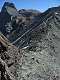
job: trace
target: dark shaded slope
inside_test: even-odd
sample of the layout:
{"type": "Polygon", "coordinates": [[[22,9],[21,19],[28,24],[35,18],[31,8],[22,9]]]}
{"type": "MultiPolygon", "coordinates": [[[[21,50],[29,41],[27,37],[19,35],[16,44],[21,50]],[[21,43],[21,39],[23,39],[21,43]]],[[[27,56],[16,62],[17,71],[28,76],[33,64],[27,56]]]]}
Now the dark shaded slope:
{"type": "Polygon", "coordinates": [[[16,16],[18,13],[13,3],[5,2],[2,8],[0,15],[0,30],[5,36],[6,34],[5,35],[6,31],[6,26],[4,26],[8,23],[6,22],[10,22],[12,17],[12,16],[16,16]]]}

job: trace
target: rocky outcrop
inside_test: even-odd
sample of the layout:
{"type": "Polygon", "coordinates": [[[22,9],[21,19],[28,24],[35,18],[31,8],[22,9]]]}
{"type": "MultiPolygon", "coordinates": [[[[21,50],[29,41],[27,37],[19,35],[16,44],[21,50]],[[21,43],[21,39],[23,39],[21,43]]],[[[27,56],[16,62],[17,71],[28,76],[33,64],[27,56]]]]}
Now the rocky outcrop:
{"type": "Polygon", "coordinates": [[[17,9],[16,9],[14,4],[13,3],[5,2],[2,8],[0,15],[0,31],[3,32],[4,35],[6,35],[6,26],[5,25],[9,22],[11,21],[12,16],[14,16],[14,17],[18,15],[17,9]]]}
{"type": "Polygon", "coordinates": [[[16,80],[16,74],[17,76],[16,71],[16,69],[18,62],[19,64],[20,58],[19,50],[9,42],[7,38],[1,33],[0,34],[0,73],[1,71],[0,75],[1,73],[0,78],[2,80],[16,80]]]}

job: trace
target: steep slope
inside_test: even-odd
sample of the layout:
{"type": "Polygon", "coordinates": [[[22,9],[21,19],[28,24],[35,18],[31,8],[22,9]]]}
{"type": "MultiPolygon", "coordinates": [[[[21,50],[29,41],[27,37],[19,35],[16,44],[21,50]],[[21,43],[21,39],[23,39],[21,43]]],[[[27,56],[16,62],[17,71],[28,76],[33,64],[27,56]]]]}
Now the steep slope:
{"type": "Polygon", "coordinates": [[[16,74],[17,76],[16,68],[18,64],[20,61],[20,57],[19,50],[9,42],[9,41],[1,32],[0,34],[0,79],[3,80],[16,80],[16,74]]]}
{"type": "Polygon", "coordinates": [[[18,69],[17,68],[18,75],[18,80],[20,79],[25,80],[23,79],[28,80],[26,79],[31,80],[60,80],[60,7],[56,7],[58,8],[52,8],[47,11],[45,12],[45,16],[43,12],[42,16],[43,15],[46,17],[42,17],[42,21],[43,21],[39,26],[35,27],[31,33],[31,40],[29,46],[23,48],[24,50],[21,58],[22,60],[22,61],[18,69]],[[21,76],[20,78],[19,76],[20,74],[21,76]],[[51,10],[52,9],[52,12],[51,10]]]}

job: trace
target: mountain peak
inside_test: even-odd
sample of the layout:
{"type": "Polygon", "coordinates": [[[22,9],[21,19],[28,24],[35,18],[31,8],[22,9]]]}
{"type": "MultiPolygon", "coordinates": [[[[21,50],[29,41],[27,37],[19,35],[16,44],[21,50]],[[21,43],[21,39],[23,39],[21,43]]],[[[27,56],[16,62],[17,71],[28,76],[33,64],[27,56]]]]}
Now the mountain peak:
{"type": "Polygon", "coordinates": [[[3,6],[3,7],[7,6],[15,8],[15,7],[14,3],[9,2],[5,2],[3,6]]]}
{"type": "Polygon", "coordinates": [[[18,15],[17,9],[15,7],[14,3],[6,2],[5,2],[2,8],[1,13],[8,13],[10,15],[14,16],[18,15]]]}

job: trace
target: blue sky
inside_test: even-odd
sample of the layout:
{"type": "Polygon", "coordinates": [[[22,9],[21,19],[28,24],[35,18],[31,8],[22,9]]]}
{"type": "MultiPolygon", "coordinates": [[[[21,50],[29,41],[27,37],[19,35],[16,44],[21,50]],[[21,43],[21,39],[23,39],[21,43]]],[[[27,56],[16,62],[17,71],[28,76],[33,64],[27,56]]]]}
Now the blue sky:
{"type": "Polygon", "coordinates": [[[19,9],[32,9],[36,10],[34,9],[39,10],[42,12],[46,10],[51,7],[60,6],[60,0],[0,0],[0,10],[3,5],[5,1],[10,1],[14,3],[15,3],[16,8],[19,9]]]}

